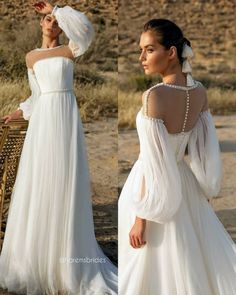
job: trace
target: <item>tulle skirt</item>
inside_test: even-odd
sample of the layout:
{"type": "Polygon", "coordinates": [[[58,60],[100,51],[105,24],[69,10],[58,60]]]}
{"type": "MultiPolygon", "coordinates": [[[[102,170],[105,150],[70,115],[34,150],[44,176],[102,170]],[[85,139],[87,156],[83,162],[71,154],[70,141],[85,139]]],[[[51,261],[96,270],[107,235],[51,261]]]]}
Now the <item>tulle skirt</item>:
{"type": "Polygon", "coordinates": [[[20,160],[16,179],[12,194],[5,237],[2,252],[0,258],[0,287],[18,293],[33,294],[57,294],[64,291],[70,294],[92,295],[117,294],[117,269],[102,252],[95,238],[94,231],[91,201],[91,192],[84,133],[75,96],[72,92],[42,94],[34,107],[30,120],[20,160]]]}
{"type": "Polygon", "coordinates": [[[184,160],[180,161],[178,165],[181,177],[183,198],[179,210],[171,222],[163,224],[147,221],[145,237],[147,243],[144,247],[137,249],[132,248],[129,244],[129,232],[135,220],[135,214],[131,210],[131,192],[134,191],[134,186],[139,188],[143,175],[141,159],[138,159],[135,163],[124,186],[120,196],[119,205],[119,270],[118,274],[119,288],[119,295],[128,295],[132,294],[139,295],[236,295],[236,246],[205,197],[196,179],[188,165],[184,160]]]}

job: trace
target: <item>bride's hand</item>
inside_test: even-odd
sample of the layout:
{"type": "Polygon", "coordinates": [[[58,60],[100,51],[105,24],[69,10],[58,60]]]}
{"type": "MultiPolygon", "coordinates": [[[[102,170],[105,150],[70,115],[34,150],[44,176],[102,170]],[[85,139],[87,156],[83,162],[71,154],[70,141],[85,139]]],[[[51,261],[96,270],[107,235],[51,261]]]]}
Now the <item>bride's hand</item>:
{"type": "Polygon", "coordinates": [[[144,236],[146,225],[146,220],[138,217],[137,216],[134,224],[129,234],[130,245],[134,248],[139,248],[145,245],[146,243],[146,241],[144,241],[144,236]]]}
{"type": "Polygon", "coordinates": [[[49,2],[44,0],[45,1],[37,1],[33,4],[32,5],[38,13],[45,14],[50,14],[52,12],[53,8],[53,7],[49,2]]]}
{"type": "Polygon", "coordinates": [[[23,112],[20,108],[19,110],[17,110],[12,113],[1,118],[2,119],[6,121],[4,123],[6,124],[10,122],[11,120],[18,119],[22,117],[23,112]]]}

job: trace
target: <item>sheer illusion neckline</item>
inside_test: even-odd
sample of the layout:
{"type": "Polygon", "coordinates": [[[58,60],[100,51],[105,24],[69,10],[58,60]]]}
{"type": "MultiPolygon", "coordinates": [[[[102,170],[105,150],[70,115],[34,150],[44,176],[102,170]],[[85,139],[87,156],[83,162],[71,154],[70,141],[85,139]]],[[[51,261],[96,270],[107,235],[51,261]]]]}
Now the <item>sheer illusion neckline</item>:
{"type": "Polygon", "coordinates": [[[200,83],[200,82],[195,80],[193,85],[191,86],[184,86],[173,84],[162,82],[157,84],[160,85],[166,86],[168,87],[177,89],[182,90],[191,90],[196,88],[200,83]]]}
{"type": "Polygon", "coordinates": [[[143,117],[144,118],[155,121],[158,121],[164,124],[165,125],[163,120],[158,118],[155,118],[148,116],[148,97],[151,90],[160,86],[165,86],[169,87],[186,91],[186,101],[185,114],[183,122],[181,131],[180,132],[172,133],[167,132],[174,135],[185,134],[189,134],[194,128],[191,129],[186,131],[187,130],[185,130],[188,117],[189,110],[190,104],[189,90],[193,89],[197,87],[202,84],[198,81],[194,80],[194,84],[191,86],[182,86],[173,84],[163,83],[165,82],[158,83],[147,90],[147,92],[145,93],[143,106],[141,110],[141,114],[143,117]]]}
{"type": "Polygon", "coordinates": [[[36,50],[51,50],[65,46],[63,43],[62,45],[60,45],[50,48],[36,48],[36,50]]]}
{"type": "Polygon", "coordinates": [[[50,56],[52,57],[48,57],[40,59],[35,62],[34,63],[32,67],[33,68],[27,68],[30,70],[33,72],[34,72],[34,69],[35,65],[42,61],[47,60],[58,58],[60,58],[65,59],[69,61],[73,64],[74,64],[74,62],[71,58],[64,56],[50,56]]]}

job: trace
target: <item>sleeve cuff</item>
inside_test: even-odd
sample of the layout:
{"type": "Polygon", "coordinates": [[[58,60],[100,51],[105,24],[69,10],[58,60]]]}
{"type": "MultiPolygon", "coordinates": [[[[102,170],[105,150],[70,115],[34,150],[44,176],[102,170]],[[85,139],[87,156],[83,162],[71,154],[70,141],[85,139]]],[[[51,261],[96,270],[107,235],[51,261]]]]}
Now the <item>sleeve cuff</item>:
{"type": "Polygon", "coordinates": [[[56,5],[55,5],[51,13],[51,15],[55,15],[55,14],[59,7],[56,5]]]}

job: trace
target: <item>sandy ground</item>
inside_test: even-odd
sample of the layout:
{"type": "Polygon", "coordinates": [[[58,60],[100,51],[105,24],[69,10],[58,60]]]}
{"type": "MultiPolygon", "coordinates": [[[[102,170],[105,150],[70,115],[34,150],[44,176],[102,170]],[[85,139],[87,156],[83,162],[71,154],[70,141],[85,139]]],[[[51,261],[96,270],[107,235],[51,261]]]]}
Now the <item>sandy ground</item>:
{"type": "Polygon", "coordinates": [[[216,124],[218,137],[220,141],[220,146],[222,154],[223,168],[223,178],[222,187],[219,196],[219,198],[213,199],[212,204],[218,216],[224,225],[226,229],[234,240],[236,243],[236,179],[235,175],[236,163],[236,115],[231,116],[215,116],[215,122],[216,124]]]}
{"type": "Polygon", "coordinates": [[[103,120],[90,123],[84,124],[84,132],[85,130],[87,148],[90,174],[92,183],[93,197],[94,220],[96,236],[104,251],[113,262],[117,263],[117,199],[118,193],[117,189],[118,185],[117,156],[117,150],[118,146],[117,137],[117,119],[108,118],[103,120]]]}
{"type": "MultiPolygon", "coordinates": [[[[217,132],[220,143],[221,153],[223,164],[223,173],[224,175],[222,183],[222,187],[218,198],[213,199],[211,203],[217,215],[235,242],[236,240],[236,183],[235,179],[236,159],[236,115],[231,116],[215,116],[214,119],[217,128],[217,132]]],[[[119,189],[120,191],[128,175],[130,170],[137,158],[139,153],[139,145],[136,130],[129,131],[119,131],[119,189]]]]}

